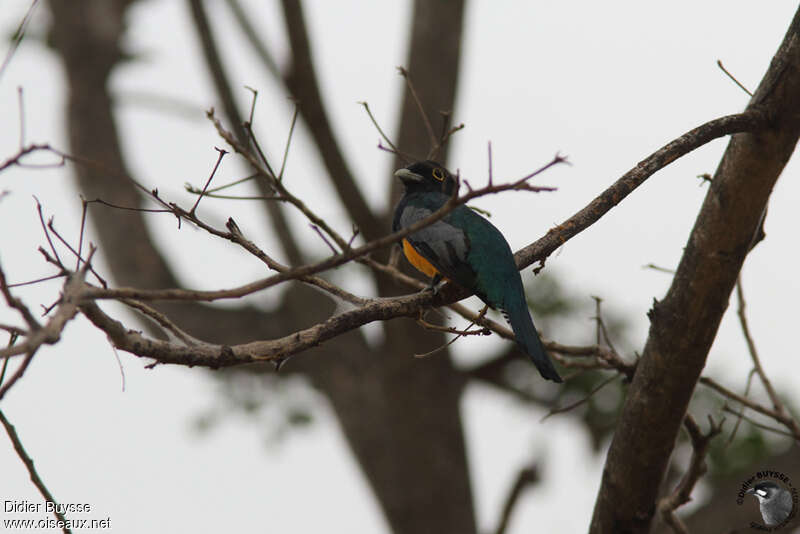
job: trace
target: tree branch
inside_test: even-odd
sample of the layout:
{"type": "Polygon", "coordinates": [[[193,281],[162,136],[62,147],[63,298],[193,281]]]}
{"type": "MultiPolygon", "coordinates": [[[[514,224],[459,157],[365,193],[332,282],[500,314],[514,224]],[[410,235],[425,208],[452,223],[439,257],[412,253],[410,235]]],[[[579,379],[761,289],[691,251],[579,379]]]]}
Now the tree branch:
{"type": "MultiPolygon", "coordinates": [[[[60,511],[57,505],[57,502],[40,477],[34,466],[34,462],[25,449],[14,427],[0,410],[0,422],[4,427],[13,445],[15,450],[27,469],[31,480],[45,499],[47,501],[54,504],[53,515],[66,526],[67,521],[65,517],[60,511]]],[[[65,526],[61,530],[66,534],[70,534],[72,530],[65,526]]]]}
{"type": "Polygon", "coordinates": [[[717,425],[709,415],[710,426],[707,433],[703,433],[691,415],[687,413],[684,419],[684,425],[690,438],[692,446],[692,454],[689,466],[683,477],[671,494],[659,500],[658,509],[666,523],[670,525],[676,534],[689,534],[685,525],[675,513],[678,508],[691,500],[691,492],[698,481],[707,471],[705,459],[712,439],[721,432],[724,418],[717,425]]]}
{"type": "MultiPolygon", "coordinates": [[[[696,147],[702,142],[746,128],[757,128],[763,124],[763,114],[759,112],[747,112],[743,114],[716,119],[685,134],[652,155],[606,190],[586,207],[564,223],[549,231],[546,236],[519,252],[516,257],[529,257],[529,251],[536,251],[536,259],[543,258],[555,249],[549,243],[562,244],[601,217],[655,171],[696,147]]],[[[317,263],[299,267],[231,290],[195,291],[178,289],[150,290],[131,288],[108,289],[90,288],[84,292],[84,298],[128,298],[140,300],[214,300],[222,298],[235,298],[265,289],[287,280],[300,278],[338,266],[399,240],[404,236],[438,220],[459,204],[481,195],[520,187],[519,181],[508,184],[487,186],[450,201],[447,205],[427,219],[413,226],[317,263]]],[[[371,304],[350,312],[345,320],[329,320],[324,328],[303,330],[304,335],[315,333],[303,343],[291,344],[295,348],[286,352],[271,344],[268,359],[281,358],[314,345],[313,335],[325,335],[319,342],[372,321],[402,316],[414,316],[406,301],[386,301],[382,304],[371,304]]],[[[419,307],[446,305],[468,296],[467,292],[450,284],[444,287],[437,295],[425,294],[413,300],[419,307]]],[[[255,156],[237,142],[217,121],[217,127],[223,137],[253,165],[260,165],[255,156]]],[[[148,350],[149,354],[171,354],[166,358],[173,363],[186,362],[185,348],[181,348],[180,356],[164,349],[148,350]]],[[[215,352],[198,358],[208,365],[217,366],[219,358],[215,352]]],[[[611,361],[611,365],[632,374],[632,367],[620,361],[611,361]]],[[[301,211],[312,217],[312,213],[300,203],[301,211]]],[[[330,230],[337,242],[344,240],[341,236],[330,230]]],[[[488,327],[487,319],[482,318],[476,323],[488,327]]],[[[242,362],[234,358],[231,364],[242,362]]],[[[268,171],[259,169],[268,176],[268,171]]]]}
{"type": "Polygon", "coordinates": [[[650,314],[651,326],[648,339],[631,384],[607,458],[590,530],[591,534],[646,533],[650,527],[660,484],[666,470],[675,439],[744,260],[756,233],[772,188],[793,151],[800,133],[800,101],[795,96],[800,93],[800,15],[798,11],[776,56],[744,114],[755,112],[768,120],[769,128],[733,136],[711,183],[670,288],[663,301],[655,302],[650,314]]]}
{"type": "Polygon", "coordinates": [[[765,129],[768,124],[767,115],[759,109],[748,108],[745,112],[714,119],[691,130],[667,144],[640,162],[594,199],[585,207],[559,225],[549,230],[545,236],[520,250],[515,255],[518,267],[524,268],[538,261],[542,262],[568,240],[589,227],[624,199],[652,175],[681,157],[717,138],[743,132],[756,132],[765,129]]]}
{"type": "Polygon", "coordinates": [[[785,425],[796,438],[800,441],[800,427],[797,422],[786,409],[782,401],[773,387],[771,382],[764,371],[750,331],[745,311],[746,307],[741,280],[741,276],[737,278],[736,287],[737,299],[739,303],[737,313],[742,331],[748,347],[748,351],[753,362],[755,371],[761,380],[773,406],[775,414],[782,416],[777,420],[785,425]]]}
{"type": "MultiPolygon", "coordinates": [[[[228,77],[225,72],[224,65],[219,53],[215,38],[203,4],[203,0],[188,0],[206,61],[218,94],[222,101],[225,114],[232,123],[237,140],[243,144],[247,144],[252,140],[248,138],[248,131],[252,132],[252,123],[248,123],[246,130],[235,101],[228,77]]],[[[267,202],[265,206],[273,226],[285,251],[290,264],[302,264],[303,256],[281,207],[274,203],[267,202]]],[[[257,180],[256,184],[263,196],[268,196],[270,191],[262,181],[257,180]]]]}
{"type": "Polygon", "coordinates": [[[499,522],[494,534],[504,534],[507,530],[513,510],[524,490],[530,486],[538,483],[540,479],[536,465],[531,465],[520,470],[514,483],[511,488],[503,506],[499,522]]]}
{"type": "Polygon", "coordinates": [[[366,239],[373,239],[379,236],[384,226],[371,210],[363,196],[347,163],[332,130],[323,102],[313,65],[312,55],[301,3],[297,0],[283,0],[282,5],[291,48],[292,60],[289,73],[285,78],[285,82],[296,101],[301,114],[307,125],[337,193],[348,213],[366,239]]]}

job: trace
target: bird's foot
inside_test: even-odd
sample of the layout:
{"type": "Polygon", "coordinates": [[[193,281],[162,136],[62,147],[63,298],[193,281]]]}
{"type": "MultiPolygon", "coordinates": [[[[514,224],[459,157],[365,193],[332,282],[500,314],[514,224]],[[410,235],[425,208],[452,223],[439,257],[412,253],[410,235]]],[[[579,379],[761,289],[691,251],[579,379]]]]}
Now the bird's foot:
{"type": "Polygon", "coordinates": [[[423,292],[431,291],[434,296],[438,294],[440,286],[440,282],[441,282],[443,278],[440,274],[436,274],[427,286],[420,291],[423,292]]]}

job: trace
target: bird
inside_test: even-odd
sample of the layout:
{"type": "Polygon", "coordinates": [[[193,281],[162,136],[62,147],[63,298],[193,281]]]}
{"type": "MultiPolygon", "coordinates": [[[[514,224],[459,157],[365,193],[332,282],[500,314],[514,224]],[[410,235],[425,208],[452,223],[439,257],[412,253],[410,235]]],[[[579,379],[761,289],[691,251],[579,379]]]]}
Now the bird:
{"type": "Polygon", "coordinates": [[[748,489],[745,493],[754,495],[758,500],[761,514],[766,526],[775,526],[785,521],[789,516],[792,510],[792,498],[790,492],[786,489],[771,481],[764,481],[756,484],[752,487],[748,489]]]}
{"type": "MultiPolygon", "coordinates": [[[[561,383],[562,379],[554,367],[544,348],[530,315],[524,293],[522,280],[509,245],[501,232],[486,219],[470,208],[462,204],[436,222],[406,236],[402,241],[402,249],[409,263],[432,280],[429,287],[436,291],[437,285],[443,278],[460,286],[473,293],[489,306],[502,312],[514,332],[518,345],[532,360],[543,378],[561,383]]],[[[458,185],[452,174],[443,166],[433,160],[424,160],[398,170],[393,174],[403,182],[405,192],[394,210],[393,231],[404,229],[432,214],[444,205],[457,191],[458,185]]]]}

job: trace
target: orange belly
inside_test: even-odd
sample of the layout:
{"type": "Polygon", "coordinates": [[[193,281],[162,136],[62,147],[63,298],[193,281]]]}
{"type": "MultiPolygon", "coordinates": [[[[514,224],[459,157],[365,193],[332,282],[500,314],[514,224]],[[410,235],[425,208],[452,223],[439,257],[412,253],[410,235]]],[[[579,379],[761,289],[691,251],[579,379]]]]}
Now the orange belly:
{"type": "Polygon", "coordinates": [[[402,240],[404,254],[408,260],[415,268],[429,277],[432,278],[438,273],[437,269],[427,260],[416,251],[410,243],[410,242],[405,239],[402,240]]]}

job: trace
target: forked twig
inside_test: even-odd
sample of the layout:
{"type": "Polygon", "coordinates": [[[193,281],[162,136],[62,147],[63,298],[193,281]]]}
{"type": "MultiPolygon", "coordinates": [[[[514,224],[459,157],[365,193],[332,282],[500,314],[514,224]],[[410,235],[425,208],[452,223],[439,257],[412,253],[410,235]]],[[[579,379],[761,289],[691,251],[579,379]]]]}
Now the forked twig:
{"type": "Polygon", "coordinates": [[[721,432],[725,419],[723,418],[719,423],[715,423],[711,416],[708,416],[709,424],[709,429],[707,433],[703,433],[691,415],[687,413],[684,419],[684,426],[689,435],[692,446],[692,456],[686,472],[671,494],[660,499],[657,504],[658,509],[663,519],[672,529],[677,534],[689,534],[686,526],[677,516],[675,512],[679,507],[691,500],[691,493],[698,480],[704,475],[707,470],[705,459],[712,439],[721,432]]]}

